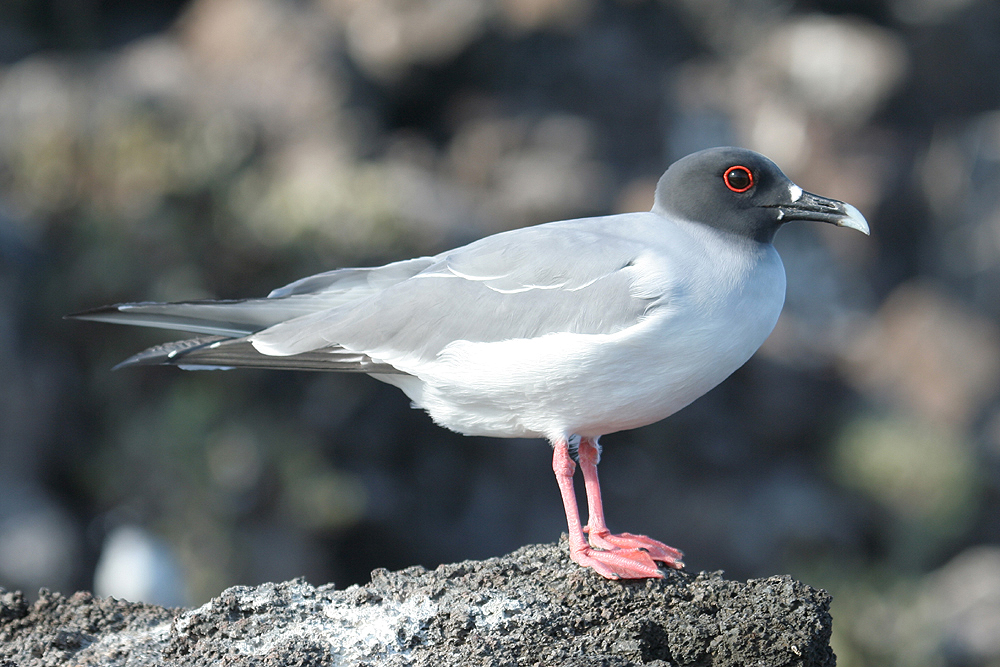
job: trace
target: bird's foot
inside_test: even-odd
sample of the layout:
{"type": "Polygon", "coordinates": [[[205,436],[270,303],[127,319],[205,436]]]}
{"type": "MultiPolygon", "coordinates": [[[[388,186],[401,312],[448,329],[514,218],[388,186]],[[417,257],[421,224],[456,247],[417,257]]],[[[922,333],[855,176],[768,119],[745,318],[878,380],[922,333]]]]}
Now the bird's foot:
{"type": "Polygon", "coordinates": [[[663,575],[648,552],[641,549],[629,548],[631,549],[613,548],[605,550],[585,546],[579,549],[570,548],[570,555],[573,561],[584,567],[590,567],[602,576],[608,579],[630,579],[663,578],[663,575]]]}
{"type": "Polygon", "coordinates": [[[583,531],[588,533],[590,545],[596,548],[609,551],[620,550],[640,550],[648,554],[651,560],[662,563],[668,567],[681,570],[684,566],[682,552],[663,543],[643,535],[636,535],[628,533],[613,534],[606,529],[599,531],[592,531],[586,526],[583,531]]]}

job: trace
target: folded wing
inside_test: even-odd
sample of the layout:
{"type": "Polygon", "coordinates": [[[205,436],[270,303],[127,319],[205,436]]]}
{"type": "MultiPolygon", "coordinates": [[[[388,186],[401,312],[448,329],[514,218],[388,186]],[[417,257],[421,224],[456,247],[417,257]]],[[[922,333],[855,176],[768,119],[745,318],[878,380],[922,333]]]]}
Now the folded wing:
{"type": "Polygon", "coordinates": [[[374,268],[341,269],[311,276],[282,287],[263,299],[118,304],[70,316],[75,318],[189,331],[203,336],[153,347],[118,365],[170,364],[188,368],[220,368],[247,367],[392,373],[413,362],[431,360],[453,341],[489,342],[536,337],[558,332],[610,334],[638,323],[664,296],[636,290],[637,261],[644,246],[602,228],[598,219],[544,225],[498,234],[435,257],[423,257],[374,268]]]}
{"type": "Polygon", "coordinates": [[[334,346],[366,354],[383,362],[430,360],[453,341],[489,342],[536,337],[558,332],[593,334],[613,333],[638,323],[663,295],[641,294],[634,288],[639,270],[634,264],[645,248],[639,243],[599,231],[543,225],[492,236],[436,257],[433,264],[417,274],[363,300],[280,323],[249,337],[255,348],[268,355],[293,355],[334,346]]]}

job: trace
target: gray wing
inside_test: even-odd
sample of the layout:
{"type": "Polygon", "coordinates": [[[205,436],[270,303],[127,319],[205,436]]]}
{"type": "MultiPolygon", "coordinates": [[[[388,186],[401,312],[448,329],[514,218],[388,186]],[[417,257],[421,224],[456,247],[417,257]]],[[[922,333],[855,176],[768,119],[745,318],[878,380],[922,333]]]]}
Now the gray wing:
{"type": "Polygon", "coordinates": [[[616,332],[638,323],[662,295],[638,292],[634,287],[638,272],[633,262],[645,249],[641,243],[615,234],[613,229],[602,231],[600,221],[620,221],[628,216],[549,224],[494,235],[434,258],[435,262],[422,271],[364,300],[281,323],[251,336],[252,344],[266,354],[281,355],[299,354],[334,346],[365,353],[387,362],[397,356],[431,358],[454,340],[486,342],[535,337],[557,332],[599,334],[616,332]]]}
{"type": "Polygon", "coordinates": [[[170,303],[143,302],[112,305],[74,314],[70,318],[179,330],[202,334],[240,337],[256,332],[281,322],[367,298],[391,285],[408,278],[434,263],[434,258],[422,257],[372,268],[349,268],[322,273],[299,280],[271,292],[267,298],[232,300],[206,300],[170,303]]]}
{"type": "Polygon", "coordinates": [[[372,295],[413,276],[435,263],[436,259],[432,257],[420,257],[412,259],[395,262],[380,267],[362,268],[346,268],[329,271],[298,280],[283,287],[274,290],[268,295],[269,299],[318,296],[322,297],[326,307],[332,307],[337,299],[344,303],[372,295]]]}

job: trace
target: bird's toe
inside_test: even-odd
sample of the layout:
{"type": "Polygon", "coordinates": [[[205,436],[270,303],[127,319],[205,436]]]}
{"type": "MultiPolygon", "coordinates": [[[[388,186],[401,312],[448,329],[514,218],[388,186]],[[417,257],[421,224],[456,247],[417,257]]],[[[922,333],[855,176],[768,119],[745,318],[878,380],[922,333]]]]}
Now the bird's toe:
{"type": "Polygon", "coordinates": [[[587,547],[577,550],[571,550],[571,558],[581,566],[593,568],[598,574],[609,579],[630,579],[663,578],[663,575],[648,552],[640,549],[626,549],[614,548],[605,550],[587,547]]]}
{"type": "Polygon", "coordinates": [[[591,546],[605,550],[641,550],[649,555],[651,560],[662,563],[668,567],[681,570],[684,566],[682,552],[663,543],[643,535],[637,535],[629,533],[613,534],[608,531],[588,531],[588,535],[591,546]]]}

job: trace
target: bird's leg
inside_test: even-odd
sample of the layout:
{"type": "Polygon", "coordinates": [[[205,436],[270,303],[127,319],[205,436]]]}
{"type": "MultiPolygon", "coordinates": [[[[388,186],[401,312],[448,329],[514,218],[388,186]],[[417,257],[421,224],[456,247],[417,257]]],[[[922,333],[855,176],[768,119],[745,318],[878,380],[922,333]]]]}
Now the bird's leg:
{"type": "Polygon", "coordinates": [[[597,469],[600,458],[600,447],[595,439],[581,437],[578,452],[578,458],[584,479],[588,503],[588,525],[582,530],[589,534],[589,543],[594,547],[602,549],[641,549],[646,551],[654,561],[661,562],[669,567],[680,569],[683,565],[683,554],[678,550],[643,535],[624,533],[618,535],[612,534],[606,526],[597,469]]]}
{"type": "Polygon", "coordinates": [[[553,468],[561,494],[568,523],[570,555],[573,561],[585,567],[590,567],[606,578],[613,579],[661,578],[662,576],[649,553],[637,548],[619,548],[613,546],[607,550],[595,549],[588,544],[581,522],[573,484],[573,475],[577,466],[569,455],[567,439],[563,438],[553,443],[553,468]]]}

